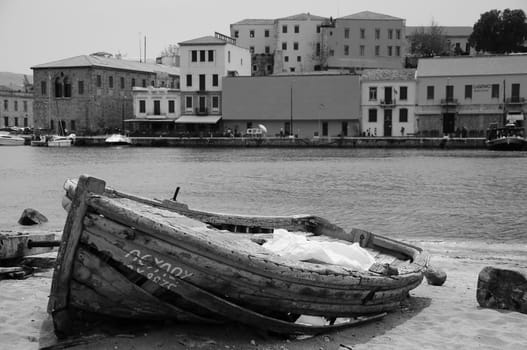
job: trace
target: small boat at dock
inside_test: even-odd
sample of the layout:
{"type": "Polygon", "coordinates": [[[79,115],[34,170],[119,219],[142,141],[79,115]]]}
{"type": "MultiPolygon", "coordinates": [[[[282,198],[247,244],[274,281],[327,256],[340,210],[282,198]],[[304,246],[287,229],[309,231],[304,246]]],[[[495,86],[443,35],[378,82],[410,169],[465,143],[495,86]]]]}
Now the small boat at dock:
{"type": "Polygon", "coordinates": [[[177,322],[208,323],[238,322],[248,326],[283,334],[316,334],[380,319],[388,312],[397,309],[410,291],[421,283],[429,258],[419,247],[358,229],[346,231],[322,218],[311,215],[277,216],[257,216],[222,214],[195,210],[175,200],[150,199],[121,192],[107,186],[102,180],[82,175],[78,180],[68,180],[65,184],[66,195],[63,204],[68,212],[53,277],[48,309],[52,316],[56,334],[63,337],[85,331],[89,320],[171,320],[177,322]],[[295,258],[266,247],[275,240],[278,231],[291,233],[312,244],[339,244],[340,249],[351,248],[367,252],[372,262],[365,267],[356,267],[315,258],[295,258]],[[307,324],[301,320],[304,316],[325,318],[329,322],[323,325],[307,324]]]}
{"type": "Polygon", "coordinates": [[[14,135],[5,133],[1,133],[0,136],[0,146],[21,146],[25,144],[25,139],[21,137],[14,135]]]}
{"type": "Polygon", "coordinates": [[[132,144],[130,137],[120,134],[112,134],[112,135],[105,139],[105,143],[112,146],[124,145],[128,145],[132,144]]]}
{"type": "Polygon", "coordinates": [[[503,128],[498,128],[496,123],[491,124],[487,132],[487,137],[486,144],[488,149],[493,150],[513,151],[518,150],[527,150],[527,140],[525,136],[525,129],[517,125],[513,122],[509,122],[503,128]]]}

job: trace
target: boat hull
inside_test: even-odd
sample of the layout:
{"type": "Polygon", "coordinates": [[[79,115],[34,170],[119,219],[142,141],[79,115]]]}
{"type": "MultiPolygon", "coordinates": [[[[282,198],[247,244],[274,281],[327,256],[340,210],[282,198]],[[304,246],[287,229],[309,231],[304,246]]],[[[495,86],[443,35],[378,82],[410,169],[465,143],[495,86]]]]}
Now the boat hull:
{"type": "Polygon", "coordinates": [[[0,135],[0,146],[21,146],[25,144],[25,140],[22,138],[9,135],[0,135]]]}
{"type": "Polygon", "coordinates": [[[58,335],[70,333],[72,310],[126,319],[148,320],[167,319],[186,322],[241,322],[252,326],[283,333],[316,333],[327,329],[298,325],[290,322],[289,318],[300,315],[312,315],[333,318],[381,314],[396,309],[411,290],[421,283],[427,259],[418,248],[358,230],[348,233],[322,219],[310,216],[276,217],[256,217],[234,216],[195,211],[177,203],[124,197],[108,190],[100,180],[82,177],[75,189],[67,191],[72,198],[54,275],[49,307],[58,335]],[[313,239],[337,239],[360,243],[375,252],[379,267],[389,264],[393,271],[352,271],[341,266],[295,261],[275,255],[260,245],[272,227],[309,232],[313,239]]]}
{"type": "Polygon", "coordinates": [[[523,138],[517,137],[504,137],[499,139],[487,140],[486,143],[487,147],[491,150],[505,150],[509,151],[520,150],[527,150],[527,140],[523,138]]]}

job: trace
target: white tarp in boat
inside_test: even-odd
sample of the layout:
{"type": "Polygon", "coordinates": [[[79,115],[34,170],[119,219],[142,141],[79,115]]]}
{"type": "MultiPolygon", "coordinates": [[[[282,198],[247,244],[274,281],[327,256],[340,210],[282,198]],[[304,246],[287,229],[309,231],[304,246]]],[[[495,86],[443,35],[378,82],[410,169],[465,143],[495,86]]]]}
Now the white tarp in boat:
{"type": "Polygon", "coordinates": [[[273,235],[272,239],[263,244],[263,247],[270,250],[279,255],[301,261],[318,261],[329,264],[339,265],[358,270],[367,270],[376,262],[370,253],[357,243],[350,244],[334,241],[311,241],[302,234],[296,234],[283,229],[275,229],[273,235]]]}

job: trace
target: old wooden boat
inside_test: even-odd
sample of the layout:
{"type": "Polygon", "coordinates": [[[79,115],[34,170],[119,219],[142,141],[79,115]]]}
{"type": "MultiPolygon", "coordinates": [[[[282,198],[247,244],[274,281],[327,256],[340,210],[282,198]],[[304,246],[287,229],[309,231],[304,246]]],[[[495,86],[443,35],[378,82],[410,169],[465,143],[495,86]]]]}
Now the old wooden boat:
{"type": "Polygon", "coordinates": [[[56,333],[60,336],[75,333],[75,320],[86,319],[86,315],[113,319],[170,320],[185,322],[236,322],[274,332],[291,334],[316,333],[357,324],[384,316],[385,312],[398,308],[410,291],[421,283],[428,257],[417,247],[357,229],[348,232],[319,217],[308,215],[274,217],[229,215],[193,210],[174,200],[148,199],[120,192],[106,186],[104,181],[82,175],[78,181],[67,181],[65,186],[67,198],[63,203],[69,211],[54,273],[48,311],[52,314],[56,333]],[[293,231],[303,231],[311,240],[338,240],[349,244],[356,242],[375,254],[376,263],[369,270],[359,271],[337,265],[292,260],[269,251],[261,245],[276,227],[293,231]],[[301,324],[293,322],[301,315],[321,316],[343,322],[326,325],[301,324]]]}
{"type": "Polygon", "coordinates": [[[507,124],[501,128],[497,128],[497,123],[491,123],[487,132],[487,136],[486,145],[489,150],[508,151],[527,150],[527,140],[525,137],[525,128],[519,126],[512,122],[507,124]]]}

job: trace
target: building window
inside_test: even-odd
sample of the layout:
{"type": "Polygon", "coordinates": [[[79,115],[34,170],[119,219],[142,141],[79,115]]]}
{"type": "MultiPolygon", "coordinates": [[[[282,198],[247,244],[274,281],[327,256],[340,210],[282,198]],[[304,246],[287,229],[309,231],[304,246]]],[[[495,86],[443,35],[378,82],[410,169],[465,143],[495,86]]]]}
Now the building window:
{"type": "Polygon", "coordinates": [[[14,103],[14,111],[18,111],[18,101],[15,100],[14,103]]]}
{"type": "Polygon", "coordinates": [[[471,99],[472,97],[472,85],[465,85],[465,99],[471,99]]]}
{"type": "Polygon", "coordinates": [[[408,88],[405,86],[401,86],[399,89],[399,99],[403,101],[406,100],[407,100],[407,94],[408,88]]]}
{"type": "Polygon", "coordinates": [[[193,100],[192,96],[186,96],[185,99],[185,107],[186,111],[192,111],[193,105],[193,100]]]}
{"type": "Polygon", "coordinates": [[[319,57],[321,53],[321,45],[318,41],[316,44],[316,56],[319,57]]]}
{"type": "Polygon", "coordinates": [[[251,54],[254,54],[255,48],[254,50],[254,46],[250,46],[249,50],[251,54]]]}
{"type": "Polygon", "coordinates": [[[216,111],[219,109],[219,96],[212,96],[212,108],[215,112],[216,111]]]}
{"type": "Polygon", "coordinates": [[[155,81],[153,80],[152,79],[151,84],[150,86],[154,87],[155,85],[155,81]]]}
{"type": "Polygon", "coordinates": [[[50,121],[50,129],[53,131],[55,131],[54,121],[52,118],[50,121]]]}
{"type": "Polygon", "coordinates": [[[400,46],[396,46],[396,56],[399,57],[400,57],[401,53],[401,49],[400,46]]]}
{"type": "Polygon", "coordinates": [[[16,127],[20,126],[18,124],[18,117],[14,117],[14,126],[16,127]]]}
{"type": "Polygon", "coordinates": [[[364,45],[360,45],[360,56],[364,56],[365,54],[365,47],[364,45]]]}
{"type": "Polygon", "coordinates": [[[334,49],[330,49],[329,52],[329,56],[333,57],[334,55],[334,49]]]}
{"type": "Polygon", "coordinates": [[[370,101],[375,100],[377,100],[377,87],[370,87],[369,90],[369,99],[370,101]]]}
{"type": "Polygon", "coordinates": [[[454,86],[452,85],[447,85],[445,91],[445,93],[447,101],[451,101],[453,100],[454,92],[454,86]]]}
{"type": "Polygon", "coordinates": [[[232,62],[231,61],[231,53],[232,52],[228,51],[228,63],[232,62]]]}
{"type": "Polygon", "coordinates": [[[297,56],[297,62],[301,62],[301,56],[297,56]]]}
{"type": "Polygon", "coordinates": [[[375,46],[375,56],[380,56],[380,46],[376,45],[378,46],[375,46]]]}
{"type": "Polygon", "coordinates": [[[269,72],[273,71],[272,70],[272,65],[268,64],[266,67],[266,71],[269,72]]]}
{"type": "Polygon", "coordinates": [[[131,81],[131,86],[132,88],[135,87],[135,82],[136,84],[135,79],[136,78],[132,78],[131,81]]]}
{"type": "Polygon", "coordinates": [[[255,34],[255,31],[254,30],[250,30],[249,32],[249,36],[250,38],[254,38],[255,34]]]}
{"type": "Polygon", "coordinates": [[[168,103],[168,112],[172,114],[175,113],[175,101],[173,100],[169,100],[168,103]]]}
{"type": "Polygon", "coordinates": [[[366,29],[362,28],[360,30],[360,37],[361,39],[365,39],[365,30],[366,29]]]}
{"type": "Polygon", "coordinates": [[[8,116],[4,116],[4,126],[7,127],[9,126],[9,118],[8,116]]]}
{"type": "Polygon", "coordinates": [[[55,80],[55,97],[58,98],[62,97],[63,95],[63,86],[61,81],[59,77],[58,76],[55,80]]]}
{"type": "Polygon", "coordinates": [[[72,88],[71,87],[71,83],[68,78],[69,77],[64,77],[63,81],[64,91],[64,97],[71,97],[71,92],[72,88]]]}
{"type": "Polygon", "coordinates": [[[282,42],[282,50],[285,50],[283,51],[287,50],[287,42],[282,42]]]}
{"type": "Polygon", "coordinates": [[[186,86],[188,87],[192,87],[192,76],[191,74],[187,74],[186,77],[186,86]]]}
{"type": "Polygon", "coordinates": [[[289,62],[289,57],[288,56],[284,56],[284,60],[285,62],[289,62]]]}
{"type": "Polygon", "coordinates": [[[42,95],[46,95],[47,93],[47,86],[46,81],[41,81],[41,93],[42,95]]]}
{"type": "Polygon", "coordinates": [[[396,31],[396,39],[399,40],[401,39],[401,31],[402,30],[398,29],[396,31]]]}
{"type": "Polygon", "coordinates": [[[491,97],[494,98],[499,98],[499,84],[492,84],[491,93],[491,97]]]}
{"type": "Polygon", "coordinates": [[[142,87],[145,88],[146,88],[146,79],[142,79],[142,87]]]}
{"type": "Polygon", "coordinates": [[[282,33],[287,33],[288,31],[287,25],[283,25],[282,28],[282,33]]]}
{"type": "Polygon", "coordinates": [[[23,121],[24,127],[28,127],[29,126],[28,123],[28,118],[26,117],[24,117],[23,121]]]}
{"type": "Polygon", "coordinates": [[[380,39],[380,29],[376,28],[375,31],[375,39],[378,40],[380,39]]]}
{"type": "Polygon", "coordinates": [[[511,86],[511,101],[514,102],[520,102],[520,84],[518,83],[513,83],[511,86]]]}
{"type": "Polygon", "coordinates": [[[212,77],[212,86],[216,87],[219,86],[219,78],[218,74],[213,74],[212,77]]]}
{"type": "Polygon", "coordinates": [[[191,61],[193,62],[197,62],[197,50],[192,50],[191,53],[191,61]]]}
{"type": "Polygon", "coordinates": [[[264,52],[267,54],[271,53],[270,52],[270,47],[269,46],[265,46],[265,48],[264,52]]]}
{"type": "Polygon", "coordinates": [[[75,120],[71,120],[70,123],[70,130],[72,131],[76,130],[76,125],[75,120]]]}
{"type": "Polygon", "coordinates": [[[4,100],[4,111],[8,111],[8,100],[4,100]]]}
{"type": "Polygon", "coordinates": [[[434,98],[434,86],[427,86],[427,99],[429,100],[433,100],[434,98]]]}
{"type": "Polygon", "coordinates": [[[78,93],[79,95],[83,95],[84,93],[84,82],[82,81],[78,81],[78,93]]]}
{"type": "Polygon", "coordinates": [[[322,125],[322,136],[326,137],[327,135],[328,137],[328,122],[323,122],[322,125]]]}
{"type": "Polygon", "coordinates": [[[234,32],[234,37],[237,38],[239,37],[239,31],[237,30],[235,31],[234,32]]]}
{"type": "Polygon", "coordinates": [[[368,122],[373,123],[377,122],[377,109],[369,109],[368,112],[368,122]]]}
{"type": "Polygon", "coordinates": [[[139,100],[139,113],[146,113],[146,101],[144,100],[139,100]]]}
{"type": "Polygon", "coordinates": [[[124,77],[120,77],[120,88],[123,89],[125,88],[125,81],[124,77]]]}
{"type": "Polygon", "coordinates": [[[349,56],[349,45],[344,45],[344,54],[345,56],[349,56]]]}
{"type": "Polygon", "coordinates": [[[28,111],[28,105],[27,101],[23,101],[23,111],[26,112],[28,111]]]}
{"type": "Polygon", "coordinates": [[[393,29],[388,29],[388,39],[392,40],[393,38],[393,29]]]}
{"type": "Polygon", "coordinates": [[[296,68],[295,70],[295,67],[290,67],[290,72],[295,72],[296,68]]]}
{"type": "Polygon", "coordinates": [[[392,46],[388,46],[388,56],[392,56],[392,46]]]}
{"type": "Polygon", "coordinates": [[[299,31],[299,25],[295,25],[294,28],[294,33],[299,33],[300,29],[299,31]]]}
{"type": "Polygon", "coordinates": [[[345,28],[344,31],[344,37],[345,39],[349,39],[350,35],[350,28],[345,28]]]}
{"type": "Polygon", "coordinates": [[[200,60],[200,62],[205,62],[206,60],[206,51],[204,50],[199,50],[200,60]]]}
{"type": "Polygon", "coordinates": [[[253,64],[253,69],[252,67],[253,72],[259,71],[258,70],[258,66],[255,64],[253,64]]]}
{"type": "Polygon", "coordinates": [[[102,88],[102,79],[101,75],[97,75],[96,82],[96,86],[100,88],[101,86],[102,88]]]}
{"type": "Polygon", "coordinates": [[[264,33],[264,37],[269,37],[270,35],[270,34],[269,30],[265,30],[264,33]]]}
{"type": "Polygon", "coordinates": [[[108,79],[109,87],[109,88],[113,88],[113,76],[109,76],[109,81],[108,79]]]}
{"type": "Polygon", "coordinates": [[[208,60],[209,62],[213,62],[214,60],[214,50],[208,50],[208,60]]]}
{"type": "Polygon", "coordinates": [[[408,109],[404,108],[401,108],[399,111],[399,121],[400,123],[404,123],[408,122],[408,109]]]}
{"type": "Polygon", "coordinates": [[[299,46],[298,42],[294,42],[293,47],[294,50],[298,50],[299,46]]]}

